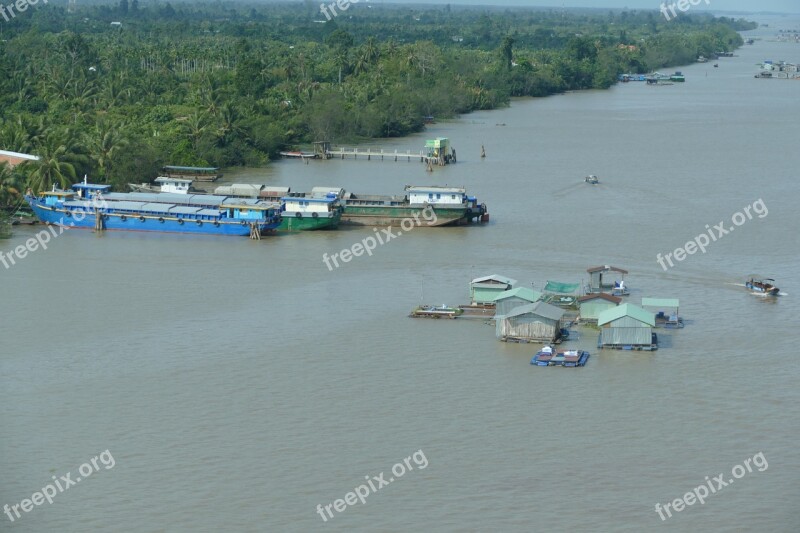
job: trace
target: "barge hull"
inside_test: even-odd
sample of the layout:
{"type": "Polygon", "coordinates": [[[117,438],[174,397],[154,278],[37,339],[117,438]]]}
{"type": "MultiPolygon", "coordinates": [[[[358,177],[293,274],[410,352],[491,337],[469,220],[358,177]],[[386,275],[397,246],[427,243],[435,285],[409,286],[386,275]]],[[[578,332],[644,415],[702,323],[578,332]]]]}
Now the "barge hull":
{"type": "MultiPolygon", "coordinates": [[[[194,219],[182,219],[175,217],[154,217],[156,216],[112,213],[100,213],[103,218],[103,229],[108,230],[135,231],[146,231],[166,233],[183,233],[217,235],[249,236],[251,231],[249,222],[218,220],[218,227],[213,220],[202,220],[199,225],[194,219]]],[[[95,229],[97,223],[95,214],[91,212],[69,214],[63,209],[52,209],[41,206],[34,199],[31,206],[38,218],[44,223],[66,228],[95,229]]],[[[264,233],[277,228],[280,221],[258,223],[259,230],[264,233]]]]}

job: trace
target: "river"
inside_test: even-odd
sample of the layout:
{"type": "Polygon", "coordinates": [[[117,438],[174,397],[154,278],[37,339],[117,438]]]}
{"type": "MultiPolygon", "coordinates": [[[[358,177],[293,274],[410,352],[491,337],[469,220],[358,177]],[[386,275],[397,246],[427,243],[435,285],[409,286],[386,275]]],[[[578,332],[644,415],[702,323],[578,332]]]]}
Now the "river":
{"type": "MultiPolygon", "coordinates": [[[[799,243],[797,81],[755,79],[755,64],[765,59],[800,61],[800,47],[767,39],[780,27],[798,28],[798,19],[775,19],[733,57],[682,68],[687,83],[656,87],[636,83],[539,99],[515,100],[510,107],[433,125],[423,134],[363,146],[417,151],[428,137],[447,136],[458,151],[458,163],[428,173],[420,162],[368,161],[283,161],[262,169],[230,170],[223,179],[290,186],[299,192],[316,185],[339,186],[354,192],[400,194],[405,184],[462,185],[490,207],[490,224],[455,228],[417,228],[331,271],[321,259],[373,234],[369,227],[261,239],[69,231],[0,273],[2,296],[0,504],[14,505],[107,449],[116,461],[13,522],[1,516],[2,531],[651,531],[796,531],[800,525],[796,510],[799,410],[797,340],[799,243]],[[469,279],[498,272],[540,289],[546,280],[586,282],[586,267],[604,264],[625,267],[634,304],[643,296],[679,297],[686,328],[660,332],[662,348],[655,352],[596,351],[596,333],[582,329],[571,345],[593,352],[585,369],[530,367],[534,346],[501,343],[481,320],[412,321],[405,317],[417,303],[467,303],[469,279]],[[670,502],[761,452],[769,464],[662,521],[653,506],[670,502]],[[656,260],[724,221],[760,200],[769,213],[753,217],[666,271],[656,260]],[[410,461],[412,470],[326,521],[317,512],[360,485],[421,450],[428,466],[410,461]],[[786,295],[772,300],[749,295],[740,285],[751,272],[772,276],[786,295]],[[597,187],[582,183],[588,173],[601,178],[597,187]]],[[[42,228],[18,228],[0,249],[10,251],[42,228]]]]}

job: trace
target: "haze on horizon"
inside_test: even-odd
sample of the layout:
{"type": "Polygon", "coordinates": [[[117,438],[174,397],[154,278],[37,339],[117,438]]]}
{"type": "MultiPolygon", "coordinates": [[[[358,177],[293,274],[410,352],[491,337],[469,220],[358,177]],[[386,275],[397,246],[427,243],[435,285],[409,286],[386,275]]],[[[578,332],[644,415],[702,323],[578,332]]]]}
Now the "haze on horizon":
{"type": "MultiPolygon", "coordinates": [[[[677,3],[678,0],[365,0],[379,3],[386,1],[393,3],[419,3],[437,5],[449,4],[511,6],[582,8],[644,9],[649,10],[658,10],[663,2],[668,4],[677,3]]],[[[713,11],[752,12],[800,13],[800,5],[797,0],[707,0],[701,0],[697,6],[692,6],[693,9],[713,11]]]]}

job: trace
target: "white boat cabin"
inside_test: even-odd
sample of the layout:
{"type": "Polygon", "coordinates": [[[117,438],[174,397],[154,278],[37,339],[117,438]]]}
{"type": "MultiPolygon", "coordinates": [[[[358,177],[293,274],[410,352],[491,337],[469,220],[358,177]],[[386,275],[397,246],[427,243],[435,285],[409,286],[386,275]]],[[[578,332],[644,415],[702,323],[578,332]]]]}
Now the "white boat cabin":
{"type": "Polygon", "coordinates": [[[154,182],[160,186],[160,192],[169,193],[188,194],[194,180],[168,177],[157,177],[154,182]]]}
{"type": "Polygon", "coordinates": [[[291,196],[282,198],[284,215],[311,214],[312,218],[320,215],[318,214],[328,214],[333,211],[334,205],[338,202],[338,198],[334,197],[295,197],[291,196]]]}
{"type": "Polygon", "coordinates": [[[434,204],[438,205],[442,204],[459,205],[463,204],[467,201],[465,188],[430,186],[407,186],[405,189],[408,194],[410,204],[434,204]]]}

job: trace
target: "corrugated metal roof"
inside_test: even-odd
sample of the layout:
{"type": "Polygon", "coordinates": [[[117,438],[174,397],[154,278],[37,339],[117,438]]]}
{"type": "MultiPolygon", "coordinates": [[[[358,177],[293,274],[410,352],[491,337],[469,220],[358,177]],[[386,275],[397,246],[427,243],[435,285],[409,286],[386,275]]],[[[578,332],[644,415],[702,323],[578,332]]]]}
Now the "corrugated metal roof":
{"type": "Polygon", "coordinates": [[[406,186],[405,190],[409,192],[422,193],[427,193],[431,192],[440,193],[456,193],[465,194],[466,189],[462,187],[444,187],[438,186],[432,185],[434,186],[406,186]]]}
{"type": "Polygon", "coordinates": [[[553,320],[559,320],[564,314],[565,310],[541,301],[537,301],[537,302],[516,307],[504,316],[507,318],[527,314],[532,314],[553,320]]]}
{"type": "Polygon", "coordinates": [[[492,300],[496,302],[512,297],[518,297],[532,302],[536,302],[542,297],[542,293],[539,292],[527,287],[519,287],[513,289],[507,290],[495,296],[492,300]]]}
{"type": "Polygon", "coordinates": [[[162,168],[171,170],[194,171],[217,171],[219,167],[200,167],[178,166],[167,165],[162,168]]]}
{"type": "Polygon", "coordinates": [[[589,267],[586,272],[591,273],[601,271],[612,271],[624,274],[628,274],[628,271],[614,266],[605,265],[603,266],[589,267]]]}
{"type": "Polygon", "coordinates": [[[176,178],[166,177],[157,177],[154,181],[157,183],[192,183],[193,180],[189,179],[176,178]]]}
{"type": "Polygon", "coordinates": [[[344,195],[344,189],[340,187],[312,187],[311,192],[311,197],[324,197],[329,194],[333,194],[337,197],[340,197],[344,195]]]}
{"type": "Polygon", "coordinates": [[[629,316],[641,322],[651,326],[655,326],[655,315],[633,304],[627,303],[614,307],[601,312],[598,316],[598,325],[600,326],[618,319],[624,316],[629,316]]]}
{"type": "Polygon", "coordinates": [[[174,206],[173,204],[153,203],[146,203],[141,205],[141,210],[156,213],[168,213],[174,206]]]}
{"type": "Polygon", "coordinates": [[[642,298],[641,303],[643,307],[654,307],[673,308],[677,309],[679,306],[679,299],[675,298],[642,298]]]}
{"type": "Polygon", "coordinates": [[[111,202],[107,202],[107,208],[110,209],[128,211],[140,211],[143,204],[142,202],[126,201],[113,201],[111,202]]]}
{"type": "Polygon", "coordinates": [[[516,280],[500,275],[493,274],[493,275],[486,276],[473,279],[471,283],[474,284],[479,283],[494,282],[504,284],[513,285],[517,283],[517,280],[516,280]]]}
{"type": "Polygon", "coordinates": [[[332,198],[320,197],[290,197],[282,197],[281,200],[285,202],[300,202],[304,201],[306,202],[327,203],[331,203],[337,201],[337,198],[331,197],[332,198]]]}
{"type": "Polygon", "coordinates": [[[578,298],[578,301],[581,302],[589,301],[595,299],[603,299],[616,304],[619,304],[622,300],[621,298],[605,293],[594,293],[592,294],[586,295],[578,298]]]}
{"type": "MultiPolygon", "coordinates": [[[[169,209],[169,213],[171,214],[194,215],[199,214],[200,211],[204,211],[201,208],[193,206],[175,206],[169,209]]],[[[215,214],[219,214],[218,212],[215,214]]]]}

